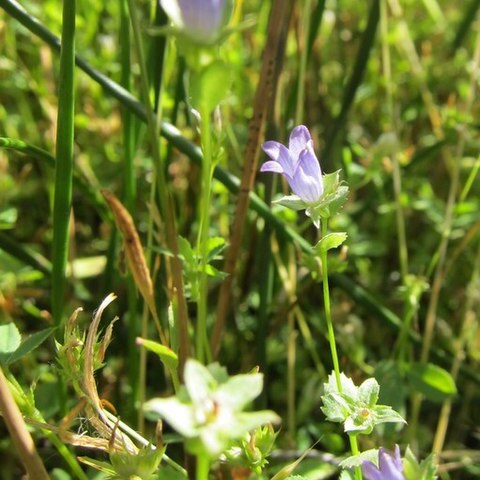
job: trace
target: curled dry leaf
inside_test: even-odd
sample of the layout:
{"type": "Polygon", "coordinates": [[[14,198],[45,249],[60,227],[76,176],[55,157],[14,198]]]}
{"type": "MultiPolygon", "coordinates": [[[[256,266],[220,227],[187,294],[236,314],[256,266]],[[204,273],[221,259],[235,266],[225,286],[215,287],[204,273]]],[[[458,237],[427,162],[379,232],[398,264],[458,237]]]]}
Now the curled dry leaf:
{"type": "Polygon", "coordinates": [[[153,317],[161,340],[164,345],[168,346],[168,339],[161,327],[156,307],[152,282],[150,272],[144,254],[140,239],[132,218],[130,214],[114,194],[106,190],[102,190],[102,194],[109,205],[114,215],[115,222],[123,237],[125,253],[127,258],[128,265],[135,281],[136,285],[148,306],[153,317]]]}

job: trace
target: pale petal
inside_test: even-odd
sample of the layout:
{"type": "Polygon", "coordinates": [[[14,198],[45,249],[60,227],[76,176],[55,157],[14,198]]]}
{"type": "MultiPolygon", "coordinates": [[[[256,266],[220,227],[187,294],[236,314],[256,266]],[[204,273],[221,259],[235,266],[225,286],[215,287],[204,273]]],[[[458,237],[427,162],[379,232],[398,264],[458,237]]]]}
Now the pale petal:
{"type": "Polygon", "coordinates": [[[177,26],[184,29],[186,34],[193,39],[207,43],[214,41],[222,24],[225,8],[225,0],[162,0],[162,5],[168,15],[177,26]],[[178,19],[179,14],[181,19],[179,23],[178,19]]]}
{"type": "Polygon", "coordinates": [[[167,15],[174,24],[176,26],[180,28],[184,26],[182,17],[182,13],[180,7],[176,1],[168,0],[160,0],[161,5],[167,15]]]}
{"type": "Polygon", "coordinates": [[[284,174],[284,171],[281,165],[276,161],[271,160],[273,161],[268,161],[262,164],[261,168],[260,169],[261,172],[268,172],[284,174]]]}
{"type": "Polygon", "coordinates": [[[319,162],[313,149],[313,142],[309,141],[306,146],[306,147],[300,154],[299,162],[297,168],[302,167],[306,175],[316,178],[322,186],[323,191],[323,183],[321,170],[319,162]]]}
{"type": "Polygon", "coordinates": [[[318,178],[307,175],[301,165],[297,169],[293,177],[288,180],[293,192],[303,200],[308,203],[314,203],[319,200],[323,192],[323,187],[321,182],[319,182],[318,178]]]}
{"type": "Polygon", "coordinates": [[[314,203],[318,201],[323,193],[323,181],[318,161],[313,153],[307,149],[302,152],[299,163],[293,176],[289,181],[289,183],[293,191],[303,200],[308,203],[314,203]]]}
{"type": "Polygon", "coordinates": [[[293,129],[290,135],[289,143],[289,147],[290,153],[295,163],[297,163],[299,159],[301,153],[306,147],[308,142],[311,141],[311,136],[308,130],[304,125],[300,125],[293,129]]]}
{"type": "Polygon", "coordinates": [[[262,146],[263,151],[274,161],[278,162],[281,166],[284,174],[288,177],[292,177],[294,172],[294,165],[291,158],[289,150],[282,144],[278,142],[274,141],[266,141],[262,146]]]}

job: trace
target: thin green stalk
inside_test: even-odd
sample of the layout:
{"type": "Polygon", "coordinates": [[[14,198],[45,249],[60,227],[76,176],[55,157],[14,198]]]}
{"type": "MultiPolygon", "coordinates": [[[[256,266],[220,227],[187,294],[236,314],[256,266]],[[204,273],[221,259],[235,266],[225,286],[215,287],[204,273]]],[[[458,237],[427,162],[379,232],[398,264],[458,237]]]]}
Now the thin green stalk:
{"type": "Polygon", "coordinates": [[[200,214],[199,229],[197,241],[197,251],[200,256],[199,289],[196,338],[196,355],[199,361],[203,363],[207,360],[211,360],[211,353],[207,336],[208,283],[208,278],[206,270],[207,263],[209,227],[211,188],[213,170],[212,163],[211,126],[210,113],[208,108],[203,108],[201,112],[201,138],[203,157],[201,180],[200,205],[200,214]]]}
{"type": "Polygon", "coordinates": [[[207,455],[200,453],[200,454],[196,456],[196,480],[208,480],[208,476],[210,465],[210,461],[207,455]]]}
{"type": "MultiPolygon", "coordinates": [[[[398,138],[397,122],[394,110],[394,103],[392,89],[393,85],[391,67],[390,49],[388,42],[388,21],[387,0],[381,0],[380,13],[383,76],[385,81],[386,105],[390,131],[398,138]]],[[[393,179],[395,207],[398,241],[398,247],[400,268],[402,283],[405,285],[408,272],[408,254],[404,214],[401,199],[401,194],[402,188],[400,167],[396,151],[392,151],[391,157],[393,168],[392,175],[393,179]]]]}
{"type": "MultiPolygon", "coordinates": [[[[342,393],[342,387],[340,377],[340,370],[333,325],[330,302],[328,273],[327,256],[327,251],[322,249],[321,257],[322,273],[323,291],[325,315],[326,319],[329,343],[330,348],[338,392],[342,393]]],[[[321,230],[322,238],[327,235],[328,227],[328,222],[326,219],[321,221],[321,230]]]]}
{"type": "MultiPolygon", "coordinates": [[[[349,435],[349,439],[352,456],[358,455],[360,452],[358,447],[357,436],[355,435],[349,435]]],[[[363,478],[361,469],[359,466],[355,467],[354,472],[355,480],[362,480],[362,477],[363,478]]]]}
{"type": "MultiPolygon", "coordinates": [[[[340,394],[342,392],[342,388],[339,363],[336,345],[335,336],[331,312],[329,289],[328,276],[327,251],[323,249],[321,253],[322,278],[325,314],[327,325],[330,348],[334,370],[337,388],[340,394]]],[[[356,435],[349,435],[351,450],[352,455],[358,455],[359,453],[356,435]]],[[[327,219],[322,219],[321,224],[321,232],[322,238],[326,236],[328,231],[328,223],[327,219]]],[[[362,480],[362,473],[360,467],[355,467],[354,472],[355,480],[362,480]]]]}
{"type": "Polygon", "coordinates": [[[295,316],[293,312],[288,313],[288,332],[287,355],[287,429],[289,440],[293,446],[295,444],[296,432],[296,374],[295,370],[296,362],[296,344],[297,332],[295,329],[295,316]]]}
{"type": "Polygon", "coordinates": [[[63,5],[62,30],[62,48],[60,54],[60,64],[56,145],[55,183],[54,190],[53,214],[52,287],[52,309],[55,325],[59,326],[63,322],[66,269],[68,257],[68,234],[72,197],[72,189],[74,134],[74,82],[75,60],[75,26],[76,0],[64,0],[63,5]]]}
{"type": "Polygon", "coordinates": [[[70,468],[75,476],[80,480],[88,480],[89,477],[87,475],[82,469],[77,460],[75,455],[56,434],[48,430],[44,430],[43,433],[48,440],[53,444],[59,453],[63,458],[70,468]]]}
{"type": "Polygon", "coordinates": [[[305,89],[305,82],[307,61],[309,52],[308,48],[310,35],[310,19],[312,12],[312,4],[311,0],[304,0],[302,21],[303,31],[303,42],[300,60],[298,79],[298,87],[296,109],[295,120],[295,124],[301,124],[303,119],[304,113],[305,89]]]}

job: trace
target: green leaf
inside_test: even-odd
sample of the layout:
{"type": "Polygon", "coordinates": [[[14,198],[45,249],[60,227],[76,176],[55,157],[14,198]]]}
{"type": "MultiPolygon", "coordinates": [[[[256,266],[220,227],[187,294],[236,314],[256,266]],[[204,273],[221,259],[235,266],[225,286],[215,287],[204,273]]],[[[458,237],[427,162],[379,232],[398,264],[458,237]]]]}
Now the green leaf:
{"type": "Polygon", "coordinates": [[[405,419],[398,413],[389,406],[383,405],[378,405],[374,407],[374,415],[375,419],[374,421],[375,425],[382,423],[406,423],[405,419]]]}
{"type": "Polygon", "coordinates": [[[352,413],[353,409],[353,405],[346,399],[344,395],[337,393],[333,392],[322,396],[323,407],[320,408],[330,422],[344,422],[352,413]]]}
{"type": "Polygon", "coordinates": [[[228,274],[216,268],[209,264],[208,264],[206,265],[205,266],[205,271],[209,277],[224,279],[228,277],[228,274]]]}
{"type": "Polygon", "coordinates": [[[403,461],[404,469],[404,473],[406,480],[435,480],[437,467],[436,456],[432,454],[422,461],[420,463],[407,445],[403,461]]]}
{"type": "Polygon", "coordinates": [[[369,378],[360,385],[358,389],[358,401],[363,402],[371,408],[373,408],[376,404],[378,399],[380,388],[377,381],[373,378],[369,378]]]}
{"type": "Polygon", "coordinates": [[[0,362],[4,363],[8,363],[11,356],[18,348],[20,346],[21,338],[20,334],[17,328],[14,323],[9,323],[4,325],[0,325],[0,362]]]}
{"type": "Polygon", "coordinates": [[[193,265],[195,264],[195,255],[194,250],[187,239],[179,235],[178,240],[180,254],[187,266],[193,269],[193,265]]]}
{"type": "Polygon", "coordinates": [[[103,461],[98,460],[87,457],[78,457],[78,460],[82,463],[89,466],[94,468],[102,472],[106,473],[110,475],[115,475],[115,471],[110,463],[103,461]]]}
{"type": "Polygon", "coordinates": [[[157,354],[161,361],[166,367],[170,373],[172,377],[173,382],[176,390],[180,384],[177,371],[178,365],[178,357],[174,351],[167,347],[154,341],[146,339],[141,338],[137,338],[137,343],[153,353],[157,354]]]}
{"type": "Polygon", "coordinates": [[[378,449],[369,449],[357,455],[348,457],[340,463],[340,467],[345,469],[349,468],[353,468],[357,466],[361,466],[365,461],[370,461],[376,464],[378,463],[378,449]]]}
{"type": "Polygon", "coordinates": [[[287,195],[289,196],[284,196],[279,199],[273,201],[272,203],[284,206],[293,210],[299,211],[307,208],[309,206],[301,198],[296,195],[287,195]]]}
{"type": "Polygon", "coordinates": [[[210,262],[212,260],[223,251],[226,247],[226,243],[224,238],[220,237],[212,237],[207,240],[207,251],[208,253],[207,258],[207,262],[210,262]]]}
{"type": "MultiPolygon", "coordinates": [[[[8,364],[15,362],[35,349],[40,345],[55,331],[56,327],[51,327],[46,329],[42,330],[31,335],[25,340],[21,344],[8,358],[6,362],[8,364]]],[[[2,335],[0,332],[0,336],[2,335]]]]}
{"type": "Polygon", "coordinates": [[[229,89],[232,82],[231,70],[223,61],[217,60],[210,64],[199,72],[193,75],[191,79],[191,95],[193,107],[202,113],[206,111],[210,113],[227,95],[229,89]]]}
{"type": "Polygon", "coordinates": [[[339,247],[346,240],[347,236],[347,232],[334,232],[336,233],[331,233],[324,236],[313,248],[320,256],[324,252],[339,247]]]}
{"type": "Polygon", "coordinates": [[[421,393],[427,398],[432,401],[441,402],[458,394],[455,382],[449,372],[439,366],[429,363],[412,363],[407,372],[407,376],[415,390],[421,393]]]}
{"type": "Polygon", "coordinates": [[[153,352],[157,354],[162,362],[169,368],[174,369],[178,368],[178,356],[170,348],[151,340],[138,338],[137,342],[148,350],[153,352]]]}
{"type": "Polygon", "coordinates": [[[285,466],[278,472],[273,476],[271,480],[285,480],[289,477],[291,477],[293,472],[313,448],[312,446],[311,448],[307,449],[299,458],[289,464],[285,466]]]}

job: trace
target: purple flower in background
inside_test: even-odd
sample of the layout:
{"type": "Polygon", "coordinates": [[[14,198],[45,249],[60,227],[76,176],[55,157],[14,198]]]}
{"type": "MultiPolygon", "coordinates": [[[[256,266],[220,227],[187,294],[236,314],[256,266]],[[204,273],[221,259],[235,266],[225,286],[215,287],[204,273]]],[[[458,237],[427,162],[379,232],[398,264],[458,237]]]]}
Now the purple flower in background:
{"type": "Polygon", "coordinates": [[[397,444],[393,453],[383,448],[379,448],[378,461],[379,465],[378,467],[373,463],[369,461],[363,462],[362,469],[363,474],[367,480],[404,480],[402,459],[401,461],[399,446],[397,444]]]}
{"type": "Polygon", "coordinates": [[[273,141],[267,141],[261,147],[271,160],[264,163],[260,170],[264,172],[280,173],[286,178],[293,192],[302,200],[308,204],[313,204],[319,201],[323,193],[323,181],[321,169],[313,148],[313,141],[308,130],[305,126],[301,125],[293,129],[290,136],[288,148],[279,142],[273,141]]]}
{"type": "Polygon", "coordinates": [[[222,28],[228,22],[232,7],[232,0],[161,0],[161,4],[166,13],[175,26],[183,32],[190,39],[203,44],[210,44],[215,42],[222,28]]]}

